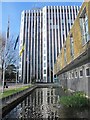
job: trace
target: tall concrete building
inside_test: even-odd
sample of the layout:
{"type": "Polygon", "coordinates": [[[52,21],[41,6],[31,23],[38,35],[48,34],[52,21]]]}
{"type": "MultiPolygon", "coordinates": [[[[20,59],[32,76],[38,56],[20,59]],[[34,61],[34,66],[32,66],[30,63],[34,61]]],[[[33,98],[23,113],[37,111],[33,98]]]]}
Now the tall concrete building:
{"type": "Polygon", "coordinates": [[[63,46],[65,40],[76,18],[79,11],[80,6],[46,6],[41,9],[37,9],[26,11],[28,10],[23,11],[21,14],[21,18],[20,37],[20,50],[21,50],[23,45],[25,45],[25,48],[20,60],[20,64],[19,75],[25,84],[30,82],[32,78],[38,79],[42,79],[44,83],[45,82],[53,82],[54,74],[54,64],[56,60],[58,55],[59,55],[60,51],[63,46]]]}

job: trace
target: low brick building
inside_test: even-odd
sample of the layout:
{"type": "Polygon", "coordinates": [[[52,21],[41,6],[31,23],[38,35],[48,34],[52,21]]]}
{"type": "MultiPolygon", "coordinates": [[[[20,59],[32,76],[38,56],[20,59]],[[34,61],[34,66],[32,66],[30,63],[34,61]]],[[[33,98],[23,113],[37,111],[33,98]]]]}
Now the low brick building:
{"type": "Polygon", "coordinates": [[[82,5],[78,15],[71,29],[69,34],[66,39],[66,42],[64,44],[63,48],[62,48],[60,53],[54,66],[54,70],[55,74],[59,79],[61,85],[65,87],[74,91],[84,91],[90,98],[90,1],[86,2],[85,1],[82,5]]]}

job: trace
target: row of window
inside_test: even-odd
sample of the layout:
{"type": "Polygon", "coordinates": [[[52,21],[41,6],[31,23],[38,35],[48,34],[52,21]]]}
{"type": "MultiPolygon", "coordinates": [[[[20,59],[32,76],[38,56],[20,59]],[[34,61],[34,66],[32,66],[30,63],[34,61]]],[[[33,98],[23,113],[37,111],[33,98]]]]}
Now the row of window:
{"type": "MultiPolygon", "coordinates": [[[[73,9],[69,12],[67,8],[67,13],[66,14],[66,9],[64,12],[62,10],[61,12],[59,8],[58,11],[59,12],[53,12],[55,11],[51,12],[51,10],[49,14],[49,12],[47,12],[47,16],[50,16],[51,19],[52,14],[55,15],[56,13],[56,18],[58,14],[62,15],[62,17],[63,20],[64,16],[63,15],[66,15],[67,14],[68,19],[69,19],[69,13],[72,20],[72,14],[75,19],[75,12],[77,16],[78,12],[78,10],[76,8],[75,11],[73,9]],[[73,11],[72,12],[72,10],[73,10],[73,11]]],[[[31,13],[25,13],[25,14],[26,15],[22,14],[22,19],[24,15],[26,18],[26,16],[29,17],[29,14],[30,14],[30,18],[32,16],[34,17],[35,16],[39,18],[40,20],[40,17],[45,18],[46,18],[46,15],[43,15],[44,13],[40,15],[40,13],[34,12],[33,14],[31,13]]]]}
{"type": "MultiPolygon", "coordinates": [[[[88,36],[88,18],[86,13],[86,9],[85,8],[80,17],[80,23],[81,33],[82,37],[81,35],[82,39],[82,45],[84,45],[89,41],[88,36]]],[[[71,33],[70,38],[70,52],[71,58],[74,58],[74,43],[73,36],[71,33]]],[[[66,46],[64,46],[64,58],[65,64],[67,60],[66,53],[66,46]]]]}
{"type": "MultiPolygon", "coordinates": [[[[74,36],[70,35],[70,52],[71,58],[74,58],[74,42],[73,37],[74,36]]],[[[66,54],[67,50],[66,49],[66,44],[64,47],[64,60],[66,65],[67,59],[67,55],[66,54]]]]}
{"type": "MultiPolygon", "coordinates": [[[[85,71],[85,75],[86,77],[90,77],[90,68],[86,68],[85,71]]],[[[84,75],[84,71],[82,70],[80,70],[80,77],[83,77],[84,75]]]]}
{"type": "MultiPolygon", "coordinates": [[[[44,36],[44,68],[46,67],[46,38],[44,36]]],[[[44,33],[45,31],[45,23],[46,25],[45,18],[45,14],[44,17],[44,33]]],[[[44,73],[44,75],[46,75],[46,69],[44,69],[44,73]]],[[[46,76],[45,76],[44,76],[44,80],[46,80],[46,76]]]]}
{"type": "Polygon", "coordinates": [[[77,78],[77,77],[81,78],[85,76],[86,77],[90,77],[90,68],[86,68],[84,72],[84,69],[80,69],[78,73],[78,71],[73,72],[68,75],[70,75],[69,78],[77,78]],[[84,75],[84,73],[85,73],[85,74],[84,75]]]}
{"type": "MultiPolygon", "coordinates": [[[[47,6],[47,12],[49,9],[50,11],[53,10],[54,11],[56,9],[57,12],[57,9],[60,10],[61,7],[61,10],[63,12],[63,10],[66,12],[66,9],[67,9],[67,12],[69,12],[69,9],[70,9],[70,12],[73,9],[73,10],[76,9],[77,10],[77,9],[80,9],[80,7],[79,6],[47,6]],[[54,8],[56,8],[54,9],[54,8]]],[[[30,10],[31,13],[40,12],[42,9],[38,8],[37,9],[30,10]]],[[[25,11],[25,15],[26,15],[26,13],[29,15],[29,11],[25,11]]]]}
{"type": "Polygon", "coordinates": [[[64,79],[68,78],[67,79],[80,78],[86,77],[90,77],[90,68],[88,67],[84,68],[86,69],[74,70],[71,72],[71,71],[67,73],[62,74],[62,78],[64,79]]]}

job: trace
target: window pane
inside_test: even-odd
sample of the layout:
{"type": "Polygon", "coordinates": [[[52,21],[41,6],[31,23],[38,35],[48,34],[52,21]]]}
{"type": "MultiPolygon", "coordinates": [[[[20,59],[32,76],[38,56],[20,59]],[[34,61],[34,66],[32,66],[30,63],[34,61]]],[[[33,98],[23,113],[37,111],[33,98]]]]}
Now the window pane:
{"type": "Polygon", "coordinates": [[[90,68],[86,69],[86,76],[90,76],[90,69],[88,69],[90,68]]]}
{"type": "Polygon", "coordinates": [[[44,77],[44,80],[46,80],[46,77],[44,77]]]}
{"type": "Polygon", "coordinates": [[[44,56],[44,60],[46,60],[46,56],[44,56]]]}
{"type": "Polygon", "coordinates": [[[80,19],[81,32],[82,36],[82,41],[83,45],[87,43],[88,41],[88,19],[86,13],[83,14],[85,14],[81,19],[80,17],[81,21],[80,19]]]}
{"type": "Polygon", "coordinates": [[[73,38],[71,34],[70,39],[70,52],[72,57],[74,57],[74,47],[73,38]]]}
{"type": "Polygon", "coordinates": [[[44,74],[46,74],[46,70],[44,70],[44,74]]]}
{"type": "Polygon", "coordinates": [[[77,76],[77,71],[75,74],[76,78],[77,76]]]}
{"type": "Polygon", "coordinates": [[[83,76],[83,71],[81,69],[80,74],[80,76],[83,76]]]}
{"type": "Polygon", "coordinates": [[[44,63],[44,67],[46,67],[46,63],[44,63]]]}

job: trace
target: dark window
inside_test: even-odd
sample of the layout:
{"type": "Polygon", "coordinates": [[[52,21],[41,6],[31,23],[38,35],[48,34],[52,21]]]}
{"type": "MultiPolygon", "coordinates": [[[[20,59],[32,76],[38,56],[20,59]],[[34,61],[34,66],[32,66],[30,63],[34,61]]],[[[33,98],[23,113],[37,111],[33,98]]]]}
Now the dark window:
{"type": "Polygon", "coordinates": [[[88,67],[86,70],[86,76],[90,76],[90,69],[88,67]]]}
{"type": "Polygon", "coordinates": [[[76,9],[76,16],[77,14],[78,10],[77,12],[77,6],[76,9]]]}
{"type": "Polygon", "coordinates": [[[70,32],[70,24],[68,22],[68,28],[70,32]]]}
{"type": "Polygon", "coordinates": [[[44,74],[46,74],[46,70],[44,70],[44,74]]]}
{"type": "Polygon", "coordinates": [[[72,78],[74,78],[74,72],[72,72],[72,78]]]}
{"type": "Polygon", "coordinates": [[[80,70],[80,76],[83,76],[83,70],[80,70]]]}
{"type": "Polygon", "coordinates": [[[75,73],[75,77],[77,77],[77,70],[75,73]]]}

